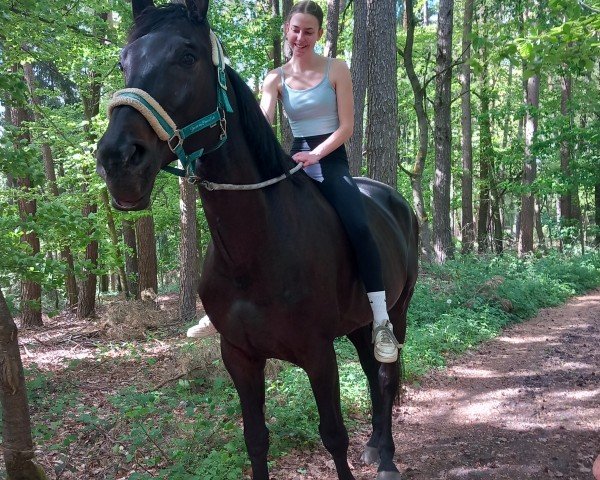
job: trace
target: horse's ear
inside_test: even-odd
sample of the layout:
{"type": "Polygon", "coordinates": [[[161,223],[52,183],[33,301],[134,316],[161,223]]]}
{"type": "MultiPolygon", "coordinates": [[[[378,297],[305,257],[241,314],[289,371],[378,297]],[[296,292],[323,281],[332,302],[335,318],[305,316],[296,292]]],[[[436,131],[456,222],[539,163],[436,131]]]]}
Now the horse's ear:
{"type": "Polygon", "coordinates": [[[209,4],[209,0],[186,0],[186,4],[188,9],[194,18],[200,21],[204,21],[207,17],[207,13],[209,4]]]}
{"type": "Polygon", "coordinates": [[[154,1],[152,0],[132,0],[132,8],[133,16],[134,20],[138,20],[137,19],[147,7],[154,6],[154,1]]]}

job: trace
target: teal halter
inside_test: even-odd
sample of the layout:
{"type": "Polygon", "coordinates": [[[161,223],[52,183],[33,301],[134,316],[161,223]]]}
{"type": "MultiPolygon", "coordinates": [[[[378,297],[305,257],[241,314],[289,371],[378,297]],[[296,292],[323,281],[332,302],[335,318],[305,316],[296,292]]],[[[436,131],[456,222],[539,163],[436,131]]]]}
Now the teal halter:
{"type": "Polygon", "coordinates": [[[115,92],[108,106],[108,115],[116,106],[127,105],[136,109],[146,118],[161,140],[166,141],[181,163],[183,169],[167,165],[161,169],[181,177],[188,177],[189,183],[196,183],[199,179],[195,174],[196,162],[201,156],[212,152],[220,148],[227,140],[227,126],[226,113],[234,112],[227,95],[227,81],[225,71],[224,57],[221,45],[214,33],[211,30],[210,35],[212,46],[212,58],[217,70],[217,105],[214,112],[182,128],[177,128],[175,123],[155,99],[143,90],[135,88],[127,88],[115,92]],[[202,148],[190,154],[186,154],[183,145],[185,139],[207,128],[211,128],[219,124],[221,131],[218,142],[208,149],[202,148]]]}

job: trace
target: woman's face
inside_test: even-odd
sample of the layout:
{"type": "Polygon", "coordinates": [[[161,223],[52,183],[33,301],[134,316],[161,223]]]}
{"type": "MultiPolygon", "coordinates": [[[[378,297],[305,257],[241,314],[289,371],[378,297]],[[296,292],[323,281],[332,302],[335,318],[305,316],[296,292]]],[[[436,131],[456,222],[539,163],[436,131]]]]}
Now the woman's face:
{"type": "Polygon", "coordinates": [[[298,57],[313,53],[316,42],[321,38],[323,31],[319,26],[318,19],[313,15],[305,13],[295,13],[285,25],[285,30],[286,38],[292,50],[293,56],[298,57]]]}

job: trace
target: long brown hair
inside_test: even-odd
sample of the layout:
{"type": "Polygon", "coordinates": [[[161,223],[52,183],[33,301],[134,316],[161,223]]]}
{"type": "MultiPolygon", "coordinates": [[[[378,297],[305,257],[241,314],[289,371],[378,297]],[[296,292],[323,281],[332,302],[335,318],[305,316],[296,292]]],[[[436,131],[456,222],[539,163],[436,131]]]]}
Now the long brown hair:
{"type": "Polygon", "coordinates": [[[294,14],[299,13],[309,14],[317,18],[319,24],[319,28],[322,29],[324,15],[321,8],[315,1],[311,0],[305,0],[297,3],[291,8],[286,20],[288,24],[294,14]]]}

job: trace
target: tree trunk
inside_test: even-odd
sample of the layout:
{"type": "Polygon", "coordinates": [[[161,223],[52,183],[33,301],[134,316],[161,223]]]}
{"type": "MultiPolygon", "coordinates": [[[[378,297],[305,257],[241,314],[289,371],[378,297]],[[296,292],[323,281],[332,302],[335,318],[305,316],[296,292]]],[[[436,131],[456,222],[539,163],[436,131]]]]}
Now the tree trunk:
{"type": "Polygon", "coordinates": [[[537,171],[536,160],[533,155],[532,148],[535,135],[537,131],[538,117],[537,110],[539,106],[539,75],[534,75],[525,81],[526,110],[525,129],[525,150],[522,181],[524,193],[521,198],[521,232],[518,251],[520,256],[533,251],[533,235],[535,214],[534,209],[535,198],[532,189],[532,185],[535,180],[537,171]]]}
{"type": "Polygon", "coordinates": [[[106,187],[101,188],[101,197],[107,218],[107,224],[112,245],[115,250],[115,254],[118,267],[118,271],[120,284],[126,296],[129,297],[129,290],[121,246],[115,224],[112,210],[110,204],[108,192],[106,187]]]}
{"type": "Polygon", "coordinates": [[[339,31],[340,0],[328,0],[326,27],[326,39],[324,53],[325,56],[335,58],[337,55],[337,51],[339,31]]]}
{"type": "MultiPolygon", "coordinates": [[[[92,317],[95,312],[96,289],[97,283],[97,275],[94,269],[97,267],[98,253],[98,242],[93,239],[86,247],[85,257],[87,265],[84,269],[84,276],[79,286],[79,292],[77,310],[77,316],[79,319],[92,317]]],[[[85,219],[97,212],[96,204],[88,204],[83,207],[82,211],[82,215],[85,219]]],[[[93,238],[94,228],[92,225],[88,233],[89,238],[93,238]]]]}
{"type": "MultiPolygon", "coordinates": [[[[41,307],[41,284],[28,278],[21,278],[21,310],[23,327],[34,327],[43,325],[41,307]]],[[[28,199],[26,195],[30,192],[32,185],[31,179],[27,176],[14,179],[16,186],[21,192],[18,199],[19,212],[22,223],[34,223],[37,211],[37,204],[35,198],[28,199]]],[[[30,144],[31,140],[30,134],[24,123],[30,119],[27,110],[21,107],[8,107],[11,123],[19,132],[16,141],[30,144]]],[[[37,256],[40,252],[40,240],[34,229],[26,228],[21,238],[21,242],[28,244],[31,256],[37,256]]],[[[19,67],[15,66],[11,69],[16,73],[19,67]]],[[[14,148],[18,151],[20,146],[15,144],[14,148]]]]}
{"type": "Polygon", "coordinates": [[[140,295],[144,290],[151,289],[157,294],[158,292],[157,262],[156,245],[153,217],[152,212],[149,210],[148,215],[141,217],[135,223],[136,230],[139,277],[139,285],[140,295]]]}
{"type": "Polygon", "coordinates": [[[541,207],[540,202],[536,198],[534,207],[535,217],[535,226],[536,232],[538,239],[538,248],[544,250],[546,249],[545,240],[545,236],[543,230],[543,225],[541,219],[541,207]]]}
{"type": "Polygon", "coordinates": [[[33,462],[34,452],[28,403],[24,374],[18,343],[18,330],[12,318],[3,294],[0,289],[0,379],[2,387],[1,394],[2,416],[2,445],[6,470],[9,479],[16,480],[43,480],[47,478],[43,470],[33,462]]]}
{"type": "MultiPolygon", "coordinates": [[[[69,246],[64,246],[61,251],[61,259],[66,266],[65,281],[65,286],[67,302],[69,309],[77,305],[77,284],[74,272],[74,264],[72,254],[69,246]]],[[[45,174],[48,189],[54,197],[58,197],[60,193],[58,189],[53,156],[50,146],[47,142],[43,142],[41,148],[45,174]]],[[[29,62],[23,65],[25,79],[28,87],[32,104],[37,107],[41,104],[36,92],[35,78],[32,66],[29,62]]],[[[34,121],[39,122],[43,120],[37,108],[33,108],[34,121]]]]}
{"type": "MultiPolygon", "coordinates": [[[[479,210],[477,230],[478,250],[479,253],[487,252],[489,248],[489,237],[492,201],[491,196],[492,168],[492,159],[494,154],[493,150],[490,115],[490,95],[488,61],[488,51],[484,43],[479,54],[482,60],[482,70],[480,76],[480,120],[479,124],[480,130],[480,149],[479,194],[479,210]]],[[[486,20],[486,13],[484,9],[482,13],[482,22],[485,26],[486,20]]]]}
{"type": "Polygon", "coordinates": [[[354,125],[353,134],[348,143],[348,152],[350,171],[352,175],[357,176],[361,174],[363,158],[364,111],[368,72],[367,18],[367,5],[365,1],[354,2],[354,19],[352,53],[351,74],[353,86],[354,108],[354,125]]]}
{"type": "Polygon", "coordinates": [[[387,184],[395,189],[397,185],[397,120],[398,116],[397,93],[397,62],[396,39],[396,0],[367,0],[368,10],[368,26],[367,30],[369,51],[367,99],[368,109],[367,136],[367,155],[368,173],[371,178],[387,184]]]}
{"type": "Polygon", "coordinates": [[[420,236],[421,254],[430,262],[433,258],[433,250],[431,240],[430,222],[425,207],[422,182],[424,169],[428,151],[429,139],[429,125],[427,117],[425,102],[425,92],[415,71],[413,60],[414,31],[415,27],[413,0],[405,0],[405,10],[407,19],[406,42],[405,47],[402,53],[404,66],[412,87],[414,98],[414,108],[417,116],[418,138],[418,149],[413,170],[409,174],[411,182],[414,208],[420,225],[420,236]]]}
{"type": "Polygon", "coordinates": [[[594,197],[595,213],[594,217],[596,230],[595,239],[595,247],[600,249],[600,183],[597,183],[594,187],[594,197]]]}
{"type": "MultiPolygon", "coordinates": [[[[293,136],[289,122],[286,117],[281,103],[279,103],[279,122],[281,130],[281,144],[284,151],[289,152],[291,148],[293,140],[293,136]]],[[[283,19],[287,19],[290,11],[293,5],[293,0],[282,0],[282,5],[281,12],[283,19]]],[[[286,61],[291,55],[291,51],[287,46],[286,42],[284,40],[283,56],[284,58],[280,60],[280,65],[286,61]]]]}
{"type": "Polygon", "coordinates": [[[434,103],[435,117],[434,139],[435,143],[435,173],[433,193],[433,237],[435,256],[437,263],[442,263],[453,256],[453,248],[450,223],[451,154],[451,104],[452,56],[453,6],[453,0],[441,0],[439,6],[437,36],[436,80],[436,91],[434,103]]]}
{"type": "Polygon", "coordinates": [[[179,178],[180,194],[180,230],[181,234],[180,245],[180,284],[179,307],[179,318],[182,323],[186,323],[192,320],[196,317],[196,302],[198,294],[197,290],[198,282],[198,259],[196,209],[197,187],[191,184],[184,178],[179,178]]]}
{"type": "Polygon", "coordinates": [[[139,274],[137,256],[136,236],[133,223],[129,220],[123,220],[122,223],[123,241],[127,248],[125,255],[125,263],[129,289],[132,296],[138,299],[140,298],[139,284],[138,282],[139,274]]]}
{"type": "Polygon", "coordinates": [[[462,47],[463,53],[460,77],[461,85],[461,119],[462,135],[461,139],[462,159],[461,191],[462,201],[461,211],[462,225],[461,231],[462,245],[461,252],[465,254],[473,251],[475,235],[473,219],[473,164],[472,141],[471,84],[471,68],[469,63],[471,54],[471,40],[473,13],[473,0],[465,0],[462,40],[462,47]]]}

